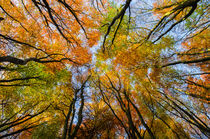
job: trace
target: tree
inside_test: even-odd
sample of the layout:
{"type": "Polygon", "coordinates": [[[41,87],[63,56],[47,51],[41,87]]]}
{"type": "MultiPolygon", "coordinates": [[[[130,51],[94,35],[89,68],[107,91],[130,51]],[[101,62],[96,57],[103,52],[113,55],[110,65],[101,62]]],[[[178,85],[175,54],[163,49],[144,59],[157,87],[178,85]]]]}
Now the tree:
{"type": "MultiPolygon", "coordinates": [[[[155,3],[152,12],[161,16],[155,25],[149,29],[143,25],[139,25],[137,20],[140,15],[136,15],[129,20],[135,20],[136,26],[132,27],[127,34],[122,31],[123,26],[122,22],[128,20],[125,18],[115,26],[111,24],[107,28],[107,32],[105,31],[105,40],[109,39],[108,34],[111,40],[117,40],[115,44],[113,41],[106,41],[107,48],[103,46],[108,52],[102,52],[105,54],[100,54],[98,59],[100,62],[95,70],[101,75],[103,75],[104,70],[111,75],[109,78],[115,80],[112,73],[109,73],[111,69],[115,71],[119,74],[118,76],[124,80],[122,87],[128,86],[132,90],[138,90],[138,95],[148,97],[143,100],[136,100],[135,105],[137,102],[141,103],[147,101],[147,105],[154,115],[158,118],[164,119],[159,116],[160,112],[155,112],[157,108],[153,108],[148,100],[159,101],[156,105],[163,108],[166,113],[164,114],[172,119],[172,123],[176,123],[176,126],[181,129],[188,128],[190,132],[179,131],[179,132],[172,128],[168,122],[162,120],[161,122],[171,128],[176,138],[193,136],[202,138],[202,136],[208,137],[209,127],[206,120],[210,117],[207,116],[208,111],[204,105],[208,105],[208,83],[204,78],[199,79],[198,75],[205,75],[208,77],[208,65],[209,57],[207,56],[208,50],[206,40],[208,40],[204,37],[196,42],[202,42],[202,48],[198,45],[194,45],[191,41],[202,34],[207,35],[208,29],[208,18],[206,21],[206,5],[205,1],[171,1],[167,3],[166,1],[161,1],[159,5],[155,3]],[[180,64],[195,66],[203,65],[200,72],[187,74],[186,70],[180,70],[174,69],[175,64],[178,68],[180,64]],[[185,23],[185,33],[183,33],[182,38],[169,33],[179,25],[185,23]],[[175,118],[181,118],[182,123],[181,125],[175,118]],[[176,49],[176,48],[181,41],[183,45],[176,49]],[[192,104],[186,102],[188,95],[189,99],[192,104]],[[180,48],[184,46],[190,47],[193,49],[185,48],[180,48]],[[193,78],[187,76],[197,76],[193,78]],[[116,30],[119,30],[116,36],[116,30]],[[198,18],[194,16],[198,14],[198,18]],[[192,123],[189,121],[195,121],[192,123]],[[167,36],[166,34],[171,34],[167,36]]],[[[124,14],[115,16],[109,23],[114,23],[117,21],[116,17],[127,16],[124,14]]],[[[129,9],[126,3],[119,13],[121,13],[125,8],[129,9]]],[[[138,131],[133,130],[134,136],[137,136],[138,131]]],[[[118,85],[114,85],[117,90],[122,85],[118,85]]],[[[140,12],[147,11],[147,10],[139,8],[140,12]]],[[[106,89],[113,88],[110,84],[106,89]]],[[[104,89],[100,89],[104,92],[109,92],[104,89]]],[[[119,98],[111,98],[119,101],[119,98]]],[[[127,132],[128,136],[132,133],[127,132]]],[[[108,79],[102,79],[102,81],[108,79]]],[[[134,94],[133,92],[128,94],[134,94]]],[[[136,96],[132,98],[138,98],[136,96]]],[[[161,135],[155,135],[158,137],[161,135]]]]}
{"type": "Polygon", "coordinates": [[[208,43],[209,37],[208,0],[160,0],[154,1],[134,0],[113,1],[97,0],[6,0],[0,3],[0,99],[0,138],[8,137],[13,138],[71,138],[181,138],[210,138],[210,133],[208,104],[209,106],[209,50],[208,43]]]}
{"type": "MultiPolygon", "coordinates": [[[[91,56],[87,49],[91,47],[95,44],[99,37],[99,31],[95,30],[96,27],[100,18],[93,15],[94,11],[89,10],[87,6],[81,1],[45,1],[27,0],[13,1],[7,0],[1,3],[1,35],[0,68],[2,77],[1,78],[1,84],[2,116],[2,126],[7,121],[8,123],[6,127],[9,131],[7,136],[16,135],[27,130],[38,125],[43,126],[41,123],[50,125],[50,120],[57,119],[52,116],[56,113],[57,117],[61,117],[61,113],[67,111],[67,107],[61,106],[62,103],[66,104],[74,102],[71,98],[73,96],[71,82],[71,72],[64,69],[72,65],[79,66],[89,63],[91,56]],[[9,126],[9,124],[18,122],[18,119],[20,123],[26,124],[27,121],[30,126],[21,128],[16,128],[15,125],[9,126]],[[30,119],[36,116],[37,120],[45,115],[47,118],[34,125],[34,121],[30,119]],[[36,109],[44,109],[46,105],[51,105],[49,109],[40,113],[36,114],[36,109]],[[88,42],[84,44],[81,40],[85,40],[88,42]],[[57,108],[61,109],[61,111],[55,109],[57,108]],[[65,98],[67,96],[70,100],[65,98]],[[31,101],[34,99],[38,101],[31,101]],[[92,19],[97,18],[97,20],[92,19]],[[32,107],[34,105],[37,107],[32,107]],[[30,114],[31,112],[35,114],[30,114]]],[[[40,132],[36,131],[35,133],[39,134],[40,132]]],[[[2,132],[5,131],[2,127],[2,132]]]]}

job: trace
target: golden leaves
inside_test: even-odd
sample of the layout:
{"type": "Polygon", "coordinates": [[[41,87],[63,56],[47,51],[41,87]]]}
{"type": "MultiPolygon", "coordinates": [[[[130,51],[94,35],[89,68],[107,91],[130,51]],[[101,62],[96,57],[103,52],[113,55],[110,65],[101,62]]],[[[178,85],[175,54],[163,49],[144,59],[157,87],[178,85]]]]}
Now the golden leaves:
{"type": "MultiPolygon", "coordinates": [[[[70,58],[82,65],[91,61],[91,56],[88,49],[96,44],[100,38],[100,32],[96,29],[99,25],[98,23],[100,19],[97,13],[98,11],[93,8],[91,9],[88,4],[81,0],[75,1],[65,1],[75,10],[75,15],[74,15],[68,11],[70,10],[63,6],[56,1],[47,1],[49,4],[52,11],[53,17],[60,27],[63,33],[71,42],[66,42],[66,41],[55,27],[52,20],[48,14],[47,11],[43,10],[42,13],[37,8],[32,1],[13,1],[5,0],[1,5],[4,10],[0,12],[1,16],[5,18],[1,23],[1,33],[19,41],[29,44],[49,54],[55,53],[60,55],[53,56],[53,59],[58,60],[63,57],[70,58]],[[87,34],[87,36],[83,34],[85,33],[81,26],[83,26],[87,34]],[[78,22],[80,19],[81,25],[78,22]],[[77,16],[78,20],[74,17],[77,16]]],[[[14,55],[25,58],[32,57],[42,57],[46,56],[43,52],[37,51],[32,48],[25,45],[16,45],[18,51],[16,51],[14,55]]],[[[57,68],[58,70],[62,68],[62,64],[55,63],[51,63],[46,65],[52,68],[53,70],[57,68]]],[[[2,50],[2,54],[7,52],[9,48],[2,50]]],[[[67,60],[63,61],[63,63],[71,63],[67,60]]],[[[43,6],[38,3],[39,8],[43,6]]],[[[12,45],[8,46],[13,49],[12,45]]]]}
{"type": "Polygon", "coordinates": [[[91,58],[91,54],[88,52],[88,48],[84,47],[76,47],[78,48],[74,48],[70,51],[72,52],[71,58],[76,62],[82,65],[82,64],[86,64],[86,63],[90,62],[91,58]]]}
{"type": "Polygon", "coordinates": [[[91,47],[97,44],[100,37],[100,32],[96,30],[92,30],[94,31],[88,33],[88,37],[89,35],[90,37],[88,40],[88,46],[91,47]]]}

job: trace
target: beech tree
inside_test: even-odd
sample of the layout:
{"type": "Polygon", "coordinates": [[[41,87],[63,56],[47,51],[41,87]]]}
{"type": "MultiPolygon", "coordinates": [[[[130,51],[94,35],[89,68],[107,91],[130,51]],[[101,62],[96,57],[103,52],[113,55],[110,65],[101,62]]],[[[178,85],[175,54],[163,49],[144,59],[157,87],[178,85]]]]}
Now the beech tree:
{"type": "Polygon", "coordinates": [[[210,138],[209,117],[209,59],[209,2],[205,0],[123,0],[119,1],[107,0],[5,0],[0,2],[0,111],[0,138],[61,138],[65,139],[82,138],[159,138],[210,138]]]}

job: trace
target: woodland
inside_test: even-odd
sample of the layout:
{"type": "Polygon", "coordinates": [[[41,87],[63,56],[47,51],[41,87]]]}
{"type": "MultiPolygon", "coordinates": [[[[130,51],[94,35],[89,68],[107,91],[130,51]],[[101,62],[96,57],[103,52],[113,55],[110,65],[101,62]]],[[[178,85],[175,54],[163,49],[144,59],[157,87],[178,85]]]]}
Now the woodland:
{"type": "Polygon", "coordinates": [[[210,31],[209,27],[210,23],[209,16],[210,12],[208,0],[0,0],[0,139],[192,139],[210,139],[210,111],[208,107],[210,102],[210,31]]]}

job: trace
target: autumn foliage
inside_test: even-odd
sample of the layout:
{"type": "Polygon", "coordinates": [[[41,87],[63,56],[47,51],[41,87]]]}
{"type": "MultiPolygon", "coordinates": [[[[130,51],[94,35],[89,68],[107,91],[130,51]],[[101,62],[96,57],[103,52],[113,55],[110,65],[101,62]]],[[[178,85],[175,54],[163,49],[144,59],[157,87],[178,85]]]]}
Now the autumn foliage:
{"type": "Polygon", "coordinates": [[[119,1],[105,0],[1,0],[0,4],[0,138],[41,139],[52,139],[56,138],[69,139],[77,138],[84,139],[115,139],[172,138],[198,138],[202,139],[210,138],[209,115],[209,104],[210,100],[209,91],[210,87],[209,54],[209,2],[205,0],[158,0],[154,1],[128,0],[119,1]]]}

